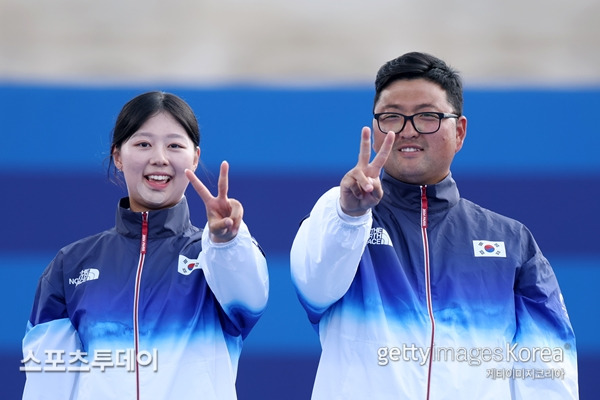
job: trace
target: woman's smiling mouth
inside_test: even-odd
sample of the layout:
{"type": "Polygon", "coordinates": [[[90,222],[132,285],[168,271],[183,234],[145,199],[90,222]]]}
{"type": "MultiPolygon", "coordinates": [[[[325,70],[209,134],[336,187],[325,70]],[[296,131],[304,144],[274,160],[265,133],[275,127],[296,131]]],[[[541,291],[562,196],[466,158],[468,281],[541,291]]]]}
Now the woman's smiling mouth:
{"type": "Polygon", "coordinates": [[[165,175],[151,174],[145,176],[146,181],[154,187],[158,187],[161,188],[163,187],[170,182],[172,178],[170,175],[165,175]]]}

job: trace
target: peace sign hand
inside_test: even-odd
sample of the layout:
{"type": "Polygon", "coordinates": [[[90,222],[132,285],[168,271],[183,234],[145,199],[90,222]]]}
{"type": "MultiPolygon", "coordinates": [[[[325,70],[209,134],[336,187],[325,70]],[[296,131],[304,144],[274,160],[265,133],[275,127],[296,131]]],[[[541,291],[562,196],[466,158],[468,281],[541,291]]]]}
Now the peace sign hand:
{"type": "Polygon", "coordinates": [[[228,174],[229,166],[227,162],[223,161],[220,167],[220,173],[218,181],[218,194],[215,198],[206,187],[191,170],[186,169],[185,173],[190,182],[204,203],[206,208],[207,218],[211,241],[215,243],[222,243],[230,241],[237,235],[243,216],[243,207],[239,201],[227,197],[228,187],[228,174]]]}
{"type": "Polygon", "coordinates": [[[359,216],[364,214],[371,208],[378,204],[383,196],[383,191],[379,177],[382,168],[391,152],[395,136],[393,132],[387,134],[381,147],[371,163],[369,163],[371,152],[371,130],[367,127],[363,127],[361,134],[361,142],[357,165],[347,173],[342,179],[340,185],[340,205],[343,212],[352,216],[359,216]]]}

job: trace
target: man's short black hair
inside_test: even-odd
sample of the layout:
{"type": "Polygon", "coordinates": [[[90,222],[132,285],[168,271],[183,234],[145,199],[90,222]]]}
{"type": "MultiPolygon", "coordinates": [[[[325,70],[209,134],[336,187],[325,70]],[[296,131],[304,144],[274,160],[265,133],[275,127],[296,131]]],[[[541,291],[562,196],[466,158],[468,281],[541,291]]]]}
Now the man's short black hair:
{"type": "Polygon", "coordinates": [[[417,52],[410,52],[387,62],[378,71],[375,82],[375,89],[374,108],[379,99],[381,92],[390,84],[395,81],[403,79],[407,80],[418,79],[425,79],[439,85],[446,93],[448,101],[454,109],[453,112],[462,116],[463,108],[463,94],[462,81],[457,71],[448,65],[442,60],[429,54],[417,52]]]}

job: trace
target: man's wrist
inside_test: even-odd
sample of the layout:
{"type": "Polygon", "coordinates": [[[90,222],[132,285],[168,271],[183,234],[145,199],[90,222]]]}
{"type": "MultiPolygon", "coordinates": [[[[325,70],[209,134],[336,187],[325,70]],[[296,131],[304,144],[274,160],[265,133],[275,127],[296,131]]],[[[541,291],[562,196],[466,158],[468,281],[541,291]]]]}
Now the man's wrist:
{"type": "Polygon", "coordinates": [[[343,221],[352,224],[361,224],[365,222],[370,218],[371,212],[371,208],[367,209],[361,214],[354,215],[343,210],[339,197],[336,202],[336,206],[338,215],[343,221]]]}

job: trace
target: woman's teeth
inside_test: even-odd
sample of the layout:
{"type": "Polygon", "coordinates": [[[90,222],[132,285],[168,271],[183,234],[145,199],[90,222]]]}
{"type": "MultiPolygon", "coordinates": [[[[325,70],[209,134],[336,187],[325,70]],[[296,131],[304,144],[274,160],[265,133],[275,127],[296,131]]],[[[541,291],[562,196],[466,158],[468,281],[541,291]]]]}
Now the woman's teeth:
{"type": "Polygon", "coordinates": [[[150,175],[146,177],[148,178],[146,179],[150,180],[163,182],[167,182],[170,178],[171,177],[160,175],[150,175]]]}

